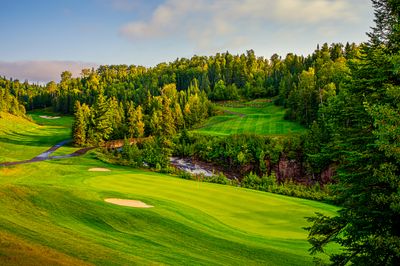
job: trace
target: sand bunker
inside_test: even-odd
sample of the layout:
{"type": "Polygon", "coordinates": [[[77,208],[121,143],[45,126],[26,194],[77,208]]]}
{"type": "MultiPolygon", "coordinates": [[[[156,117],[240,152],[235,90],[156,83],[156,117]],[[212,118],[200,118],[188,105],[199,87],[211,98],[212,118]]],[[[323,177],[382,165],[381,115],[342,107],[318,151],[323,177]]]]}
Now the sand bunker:
{"type": "Polygon", "coordinates": [[[87,171],[96,172],[107,172],[112,170],[105,168],[104,168],[91,168],[87,171]]]}
{"type": "Polygon", "coordinates": [[[47,116],[44,115],[40,116],[41,118],[48,119],[58,119],[61,117],[57,116],[47,116]]]}
{"type": "Polygon", "coordinates": [[[122,206],[125,206],[137,208],[150,208],[155,206],[148,205],[145,203],[141,201],[135,200],[120,199],[114,198],[109,198],[104,200],[106,201],[106,202],[122,206]]]}

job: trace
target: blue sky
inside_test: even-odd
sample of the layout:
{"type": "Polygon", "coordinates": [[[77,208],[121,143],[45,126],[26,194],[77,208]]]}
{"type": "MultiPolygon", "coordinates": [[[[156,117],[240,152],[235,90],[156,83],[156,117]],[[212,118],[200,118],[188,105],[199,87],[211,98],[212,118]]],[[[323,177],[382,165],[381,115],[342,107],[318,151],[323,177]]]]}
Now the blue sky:
{"type": "Polygon", "coordinates": [[[77,75],[83,67],[94,67],[100,64],[132,64],[152,66],[165,61],[171,61],[179,57],[190,57],[195,54],[200,55],[210,55],[220,52],[242,53],[253,48],[258,56],[270,57],[274,52],[284,56],[289,52],[306,55],[312,52],[318,43],[347,42],[360,42],[368,40],[365,34],[373,24],[373,10],[369,0],[184,0],[10,0],[3,0],[1,4],[0,29],[2,36],[0,43],[0,75],[35,81],[57,80],[62,70],[68,69],[77,75]]]}

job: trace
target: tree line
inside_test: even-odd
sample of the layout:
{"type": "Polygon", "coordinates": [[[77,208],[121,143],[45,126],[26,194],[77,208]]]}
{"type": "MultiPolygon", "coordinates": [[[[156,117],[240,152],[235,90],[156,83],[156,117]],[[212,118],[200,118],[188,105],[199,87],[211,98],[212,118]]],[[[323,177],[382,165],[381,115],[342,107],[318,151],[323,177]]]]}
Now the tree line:
{"type": "Polygon", "coordinates": [[[333,265],[398,265],[400,258],[400,109],[400,2],[396,0],[372,0],[375,11],[375,25],[369,35],[369,41],[362,46],[357,60],[348,64],[350,74],[336,96],[330,98],[319,108],[317,118],[312,127],[310,137],[314,138],[311,155],[316,165],[330,161],[338,165],[335,193],[337,197],[337,201],[342,207],[337,216],[329,217],[322,214],[309,218],[313,224],[309,229],[309,241],[312,245],[311,254],[325,251],[326,244],[337,242],[343,249],[337,253],[329,254],[333,265]]]}
{"type": "Polygon", "coordinates": [[[154,67],[149,68],[133,65],[119,65],[101,66],[96,69],[83,69],[80,77],[73,78],[71,72],[65,70],[61,75],[60,83],[50,82],[44,86],[34,85],[10,81],[10,92],[22,102],[28,110],[36,108],[52,106],[54,111],[73,115],[76,101],[92,106],[101,92],[109,99],[114,98],[121,102],[132,102],[136,105],[143,105],[147,100],[149,94],[153,96],[160,96],[165,85],[174,84],[178,92],[188,89],[192,84],[196,83],[199,90],[205,94],[212,101],[244,99],[251,99],[267,97],[276,97],[275,103],[288,108],[286,118],[297,121],[308,126],[316,119],[319,106],[326,103],[328,99],[338,93],[350,74],[349,63],[358,60],[360,52],[360,46],[353,43],[349,44],[334,43],[330,45],[325,43],[310,55],[306,57],[290,53],[283,58],[275,54],[268,59],[256,56],[252,49],[241,55],[233,55],[228,52],[217,54],[213,56],[194,56],[190,59],[181,58],[169,63],[161,63],[154,67]]]}
{"type": "Polygon", "coordinates": [[[161,95],[155,96],[148,94],[146,100],[137,105],[134,101],[120,101],[115,96],[109,97],[100,92],[92,105],[89,105],[85,103],[81,104],[79,100],[75,102],[75,118],[72,130],[73,134],[74,143],[79,146],[86,145],[96,145],[101,144],[108,140],[114,139],[133,138],[140,138],[146,136],[157,136],[170,137],[174,135],[183,128],[188,128],[206,119],[212,112],[211,105],[204,92],[200,91],[196,82],[194,82],[185,90],[177,91],[175,84],[166,84],[161,90],[161,95]]]}
{"type": "MultiPolygon", "coordinates": [[[[27,109],[51,106],[59,112],[76,114],[74,129],[77,143],[83,145],[124,136],[171,135],[184,128],[188,128],[212,113],[208,100],[228,100],[242,98],[274,97],[275,103],[287,108],[286,118],[306,125],[310,129],[301,145],[307,167],[316,172],[331,165],[336,167],[335,185],[334,189],[336,204],[343,206],[336,217],[327,217],[321,214],[310,218],[309,240],[312,245],[311,253],[323,252],[327,243],[336,242],[344,248],[336,254],[331,254],[331,262],[336,265],[396,265],[400,259],[400,182],[400,77],[400,4],[398,0],[372,0],[375,10],[375,25],[369,34],[369,42],[360,45],[350,44],[324,44],[307,57],[288,54],[284,59],[275,54],[269,59],[255,56],[252,50],[240,55],[232,55],[227,52],[213,56],[195,56],[190,59],[178,59],[170,63],[162,63],[152,68],[122,65],[83,70],[80,77],[72,78],[71,72],[63,72],[59,83],[50,82],[45,87],[29,86],[11,80],[2,82],[2,105],[8,109],[14,97],[24,104],[27,109]]],[[[201,156],[232,165],[240,165],[243,161],[256,165],[257,169],[266,169],[257,148],[249,148],[248,153],[238,149],[230,155],[221,156],[231,143],[219,142],[217,150],[209,151],[207,146],[197,149],[196,145],[207,145],[206,139],[181,146],[183,153],[193,150],[201,156]]],[[[259,141],[255,138],[245,142],[249,145],[259,141]]],[[[251,178],[247,183],[261,183],[255,178],[251,178]]],[[[265,147],[275,147],[266,141],[265,147]]],[[[152,154],[145,154],[154,161],[152,154]]],[[[271,155],[277,154],[272,150],[271,155]]]]}
{"type": "MultiPolygon", "coordinates": [[[[25,112],[25,107],[12,92],[13,92],[11,84],[13,84],[12,82],[4,78],[0,77],[0,112],[7,112],[17,116],[20,116],[25,117],[26,111],[25,112]]],[[[17,84],[16,87],[20,85],[19,81],[17,84]]]]}

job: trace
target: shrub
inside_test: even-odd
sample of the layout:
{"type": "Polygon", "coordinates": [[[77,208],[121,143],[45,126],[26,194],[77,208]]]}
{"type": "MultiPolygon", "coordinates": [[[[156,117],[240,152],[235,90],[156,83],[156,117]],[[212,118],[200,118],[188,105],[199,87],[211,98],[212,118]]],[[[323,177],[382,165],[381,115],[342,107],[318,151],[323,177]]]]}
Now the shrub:
{"type": "Polygon", "coordinates": [[[178,177],[184,179],[189,180],[193,180],[194,178],[191,174],[185,171],[182,170],[178,172],[178,177]]]}
{"type": "Polygon", "coordinates": [[[255,189],[259,189],[261,184],[261,178],[257,176],[257,175],[252,172],[251,173],[244,177],[241,182],[241,186],[247,188],[255,189]]]}
{"type": "Polygon", "coordinates": [[[221,184],[228,185],[226,184],[230,184],[230,180],[222,173],[217,174],[219,175],[208,176],[203,178],[203,181],[206,182],[221,184]]]}

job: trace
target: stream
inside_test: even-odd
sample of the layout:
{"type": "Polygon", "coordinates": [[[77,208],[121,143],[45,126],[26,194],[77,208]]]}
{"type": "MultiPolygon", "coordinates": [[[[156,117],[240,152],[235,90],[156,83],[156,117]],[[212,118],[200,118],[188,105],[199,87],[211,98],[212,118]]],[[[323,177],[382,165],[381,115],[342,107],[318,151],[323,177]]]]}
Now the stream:
{"type": "Polygon", "coordinates": [[[172,157],[170,157],[170,164],[179,169],[187,172],[194,175],[203,175],[207,177],[210,177],[214,175],[212,171],[203,167],[202,167],[195,163],[193,163],[191,159],[172,157]]]}

